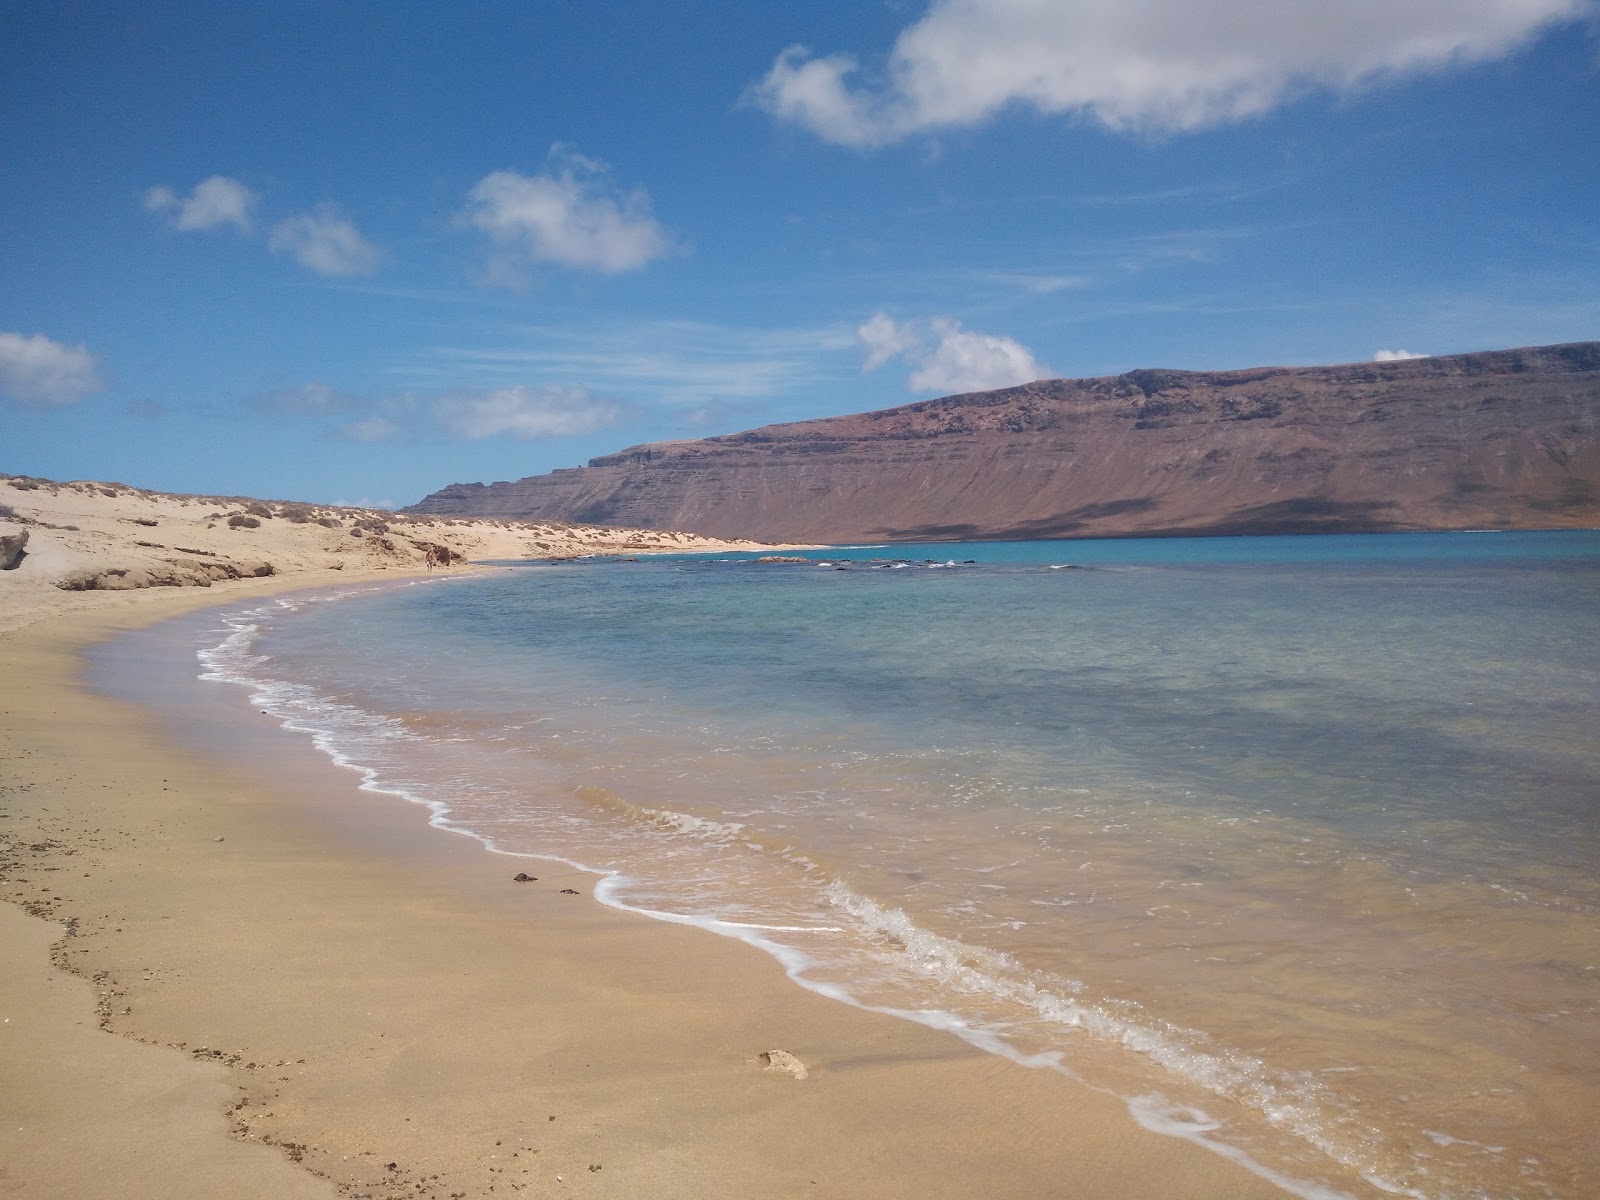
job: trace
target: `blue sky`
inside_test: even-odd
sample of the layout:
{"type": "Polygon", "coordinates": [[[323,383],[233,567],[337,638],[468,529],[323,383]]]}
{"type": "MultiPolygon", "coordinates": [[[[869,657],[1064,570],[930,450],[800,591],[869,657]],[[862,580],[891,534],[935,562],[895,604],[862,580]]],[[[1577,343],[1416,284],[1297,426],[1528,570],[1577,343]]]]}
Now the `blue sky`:
{"type": "Polygon", "coordinates": [[[1443,353],[1600,338],[1600,12],[1593,0],[1282,0],[1270,6],[1218,0],[948,0],[854,4],[170,3],[0,3],[0,470],[62,478],[108,478],[157,489],[401,505],[451,481],[515,479],[638,443],[871,409],[1044,376],[1093,376],[1152,366],[1221,369],[1443,353]]]}

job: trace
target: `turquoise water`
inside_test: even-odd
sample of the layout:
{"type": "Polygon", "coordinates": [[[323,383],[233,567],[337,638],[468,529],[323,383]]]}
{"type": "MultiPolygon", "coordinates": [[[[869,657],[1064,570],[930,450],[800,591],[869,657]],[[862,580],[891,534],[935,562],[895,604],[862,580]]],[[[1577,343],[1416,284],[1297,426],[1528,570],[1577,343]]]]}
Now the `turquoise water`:
{"type": "Polygon", "coordinates": [[[558,857],[601,873],[601,899],[746,940],[779,957],[799,985],[941,1027],[1023,1065],[1064,1071],[1124,1097],[1137,1120],[1235,1157],[1301,1195],[1570,1196],[1600,1193],[1592,1124],[1600,1105],[1600,637],[1600,534],[1562,533],[981,544],[831,549],[796,565],[736,556],[519,568],[335,598],[290,599],[235,610],[205,657],[211,676],[249,684],[258,702],[384,789],[431,806],[436,820],[509,853],[558,857]]]}

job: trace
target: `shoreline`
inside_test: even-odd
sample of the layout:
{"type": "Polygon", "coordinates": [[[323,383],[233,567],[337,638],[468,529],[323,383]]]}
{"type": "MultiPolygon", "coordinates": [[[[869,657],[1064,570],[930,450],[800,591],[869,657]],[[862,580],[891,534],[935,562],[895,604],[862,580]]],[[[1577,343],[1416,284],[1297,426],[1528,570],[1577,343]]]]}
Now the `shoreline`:
{"type": "Polygon", "coordinates": [[[140,1041],[149,1061],[99,1073],[98,1095],[121,1098],[100,1114],[70,1104],[66,1070],[32,1074],[4,1054],[0,1181],[36,1196],[98,1194],[111,1177],[121,1195],[472,1196],[581,1187],[594,1196],[906,1195],[1283,1196],[1275,1186],[1203,1148],[1139,1128],[1121,1103],[1052,1072],[1022,1069],[941,1032],[804,993],[774,961],[738,942],[646,919],[589,901],[592,875],[513,884],[516,863],[430,827],[422,809],[359,787],[296,734],[262,730],[257,752],[221,765],[177,747],[149,711],[89,691],[81,680],[85,649],[128,629],[231,601],[355,578],[253,580],[200,594],[184,589],[45,620],[0,640],[0,670],[23,683],[0,700],[0,728],[16,775],[6,803],[4,897],[58,923],[51,929],[6,909],[7,1042],[24,1032],[43,1061],[74,1065],[140,1041]],[[52,940],[56,960],[95,985],[61,1029],[46,1028],[28,997],[44,986],[72,991],[38,949],[52,940]],[[165,1119],[176,1132],[145,1135],[149,1172],[133,1172],[124,1149],[135,1114],[165,1119]],[[202,1148],[232,1182],[192,1183],[174,1144],[202,1148]],[[781,1048],[807,1064],[808,1079],[765,1068],[757,1056],[781,1048]]]}

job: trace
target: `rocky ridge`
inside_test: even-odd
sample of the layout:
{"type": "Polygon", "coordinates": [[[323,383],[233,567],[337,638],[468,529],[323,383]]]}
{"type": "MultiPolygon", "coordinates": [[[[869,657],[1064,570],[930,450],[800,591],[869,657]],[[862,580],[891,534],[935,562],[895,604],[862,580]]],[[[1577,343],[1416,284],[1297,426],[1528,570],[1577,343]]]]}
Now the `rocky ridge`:
{"type": "Polygon", "coordinates": [[[776,425],[719,437],[642,445],[591,460],[590,465],[504,483],[453,483],[405,510],[417,514],[603,522],[769,540],[823,542],[1579,527],[1600,527],[1600,343],[1591,342],[1400,361],[1215,372],[1140,369],[1116,377],[1046,380],[997,391],[951,396],[876,412],[776,425]]]}

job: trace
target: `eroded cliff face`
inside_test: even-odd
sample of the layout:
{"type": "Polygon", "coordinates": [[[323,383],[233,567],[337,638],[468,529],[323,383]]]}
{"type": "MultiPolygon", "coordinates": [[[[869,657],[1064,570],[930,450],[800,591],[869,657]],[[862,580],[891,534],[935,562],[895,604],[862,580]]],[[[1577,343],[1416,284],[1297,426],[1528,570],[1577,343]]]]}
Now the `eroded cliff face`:
{"type": "Polygon", "coordinates": [[[592,460],[589,466],[490,485],[452,483],[411,508],[420,513],[572,520],[781,541],[820,542],[1600,526],[1600,342],[1318,368],[1271,368],[1215,373],[1149,369],[1098,379],[1041,381],[1005,390],[954,396],[871,413],[771,426],[722,437],[648,444],[592,460]]]}

